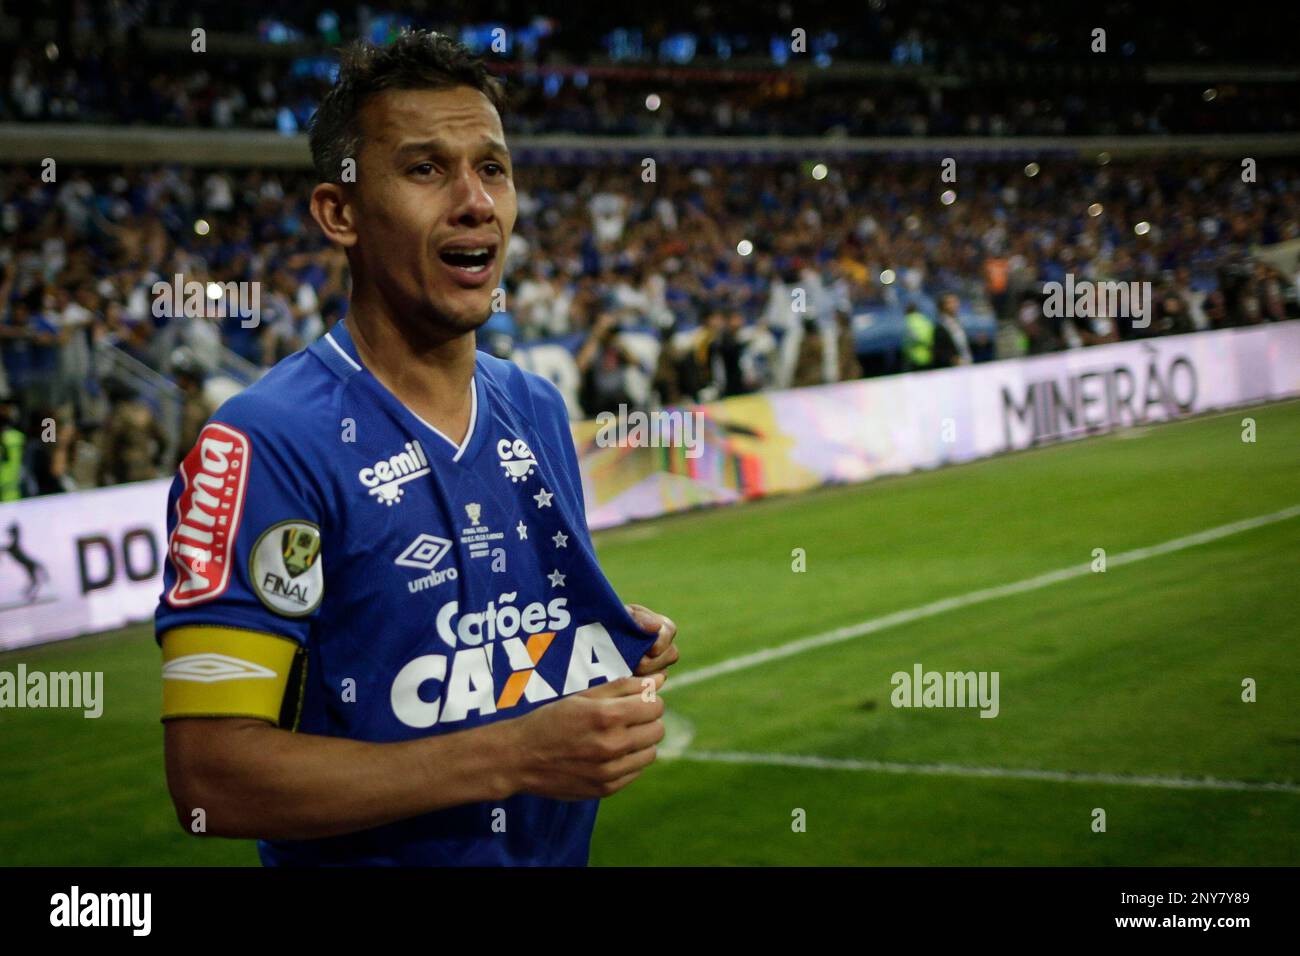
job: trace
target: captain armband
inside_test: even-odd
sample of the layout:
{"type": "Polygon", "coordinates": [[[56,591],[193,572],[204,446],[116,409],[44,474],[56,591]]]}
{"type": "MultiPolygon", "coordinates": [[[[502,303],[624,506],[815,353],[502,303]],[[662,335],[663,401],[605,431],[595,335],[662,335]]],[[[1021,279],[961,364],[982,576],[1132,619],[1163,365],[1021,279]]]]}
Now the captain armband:
{"type": "Polygon", "coordinates": [[[163,720],[190,717],[248,717],[267,721],[286,729],[296,729],[300,714],[306,657],[304,649],[291,639],[260,632],[226,627],[201,625],[176,627],[165,632],[162,639],[163,720]]]}

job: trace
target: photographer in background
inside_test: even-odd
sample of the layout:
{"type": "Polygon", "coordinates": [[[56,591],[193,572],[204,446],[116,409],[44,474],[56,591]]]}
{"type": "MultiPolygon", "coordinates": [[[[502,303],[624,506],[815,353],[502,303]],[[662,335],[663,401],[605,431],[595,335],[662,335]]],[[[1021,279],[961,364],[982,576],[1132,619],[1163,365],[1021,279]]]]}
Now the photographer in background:
{"type": "Polygon", "coordinates": [[[616,411],[620,405],[632,405],[627,379],[629,368],[635,364],[635,359],[618,339],[619,329],[614,314],[607,311],[600,311],[589,335],[576,356],[576,363],[581,379],[579,399],[585,413],[592,418],[604,411],[616,411]]]}

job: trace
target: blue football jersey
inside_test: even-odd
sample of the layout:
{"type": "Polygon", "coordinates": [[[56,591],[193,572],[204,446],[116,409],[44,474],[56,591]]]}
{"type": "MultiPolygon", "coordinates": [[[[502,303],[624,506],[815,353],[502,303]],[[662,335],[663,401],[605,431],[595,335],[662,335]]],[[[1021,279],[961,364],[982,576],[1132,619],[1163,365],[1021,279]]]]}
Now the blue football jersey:
{"type": "MultiPolygon", "coordinates": [[[[168,501],[169,559],[156,619],[157,634],[192,625],[261,632],[296,642],[296,713],[284,721],[301,732],[375,742],[399,741],[458,731],[520,715],[549,702],[630,673],[654,641],[631,617],[598,565],[585,517],[583,489],[564,402],[553,384],[510,363],[477,351],[470,429],[459,446],[407,409],[362,365],[344,322],[310,347],[286,359],[219,409],[178,471],[168,501]]],[[[559,801],[523,794],[498,802],[463,805],[358,833],[321,840],[260,842],[261,859],[268,865],[383,864],[416,865],[585,864],[599,801],[559,801]]],[[[221,654],[193,657],[164,667],[164,678],[209,681],[256,666],[221,654]]]]}

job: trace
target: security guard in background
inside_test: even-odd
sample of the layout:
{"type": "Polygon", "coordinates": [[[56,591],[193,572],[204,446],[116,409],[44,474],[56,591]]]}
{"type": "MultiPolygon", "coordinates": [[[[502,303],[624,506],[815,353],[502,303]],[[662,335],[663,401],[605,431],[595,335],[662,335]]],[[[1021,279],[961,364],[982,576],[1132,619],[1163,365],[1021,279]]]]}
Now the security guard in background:
{"type": "Polygon", "coordinates": [[[934,355],[935,323],[921,311],[917,303],[910,303],[905,318],[906,327],[904,353],[904,366],[907,371],[925,370],[933,367],[934,355]]]}
{"type": "Polygon", "coordinates": [[[0,501],[13,501],[22,498],[22,466],[26,436],[18,427],[19,413],[16,404],[11,401],[0,402],[0,501]]]}

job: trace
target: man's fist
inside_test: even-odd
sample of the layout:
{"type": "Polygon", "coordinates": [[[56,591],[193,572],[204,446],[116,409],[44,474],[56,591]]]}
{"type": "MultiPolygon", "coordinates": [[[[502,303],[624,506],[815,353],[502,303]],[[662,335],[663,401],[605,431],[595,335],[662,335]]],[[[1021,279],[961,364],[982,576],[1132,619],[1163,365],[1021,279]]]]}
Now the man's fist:
{"type": "Polygon", "coordinates": [[[663,703],[656,693],[667,678],[661,673],[648,677],[626,677],[543,706],[502,726],[514,731],[514,757],[516,785],[512,791],[570,800],[607,797],[626,786],[657,758],[657,744],[664,738],[663,703]]]}

